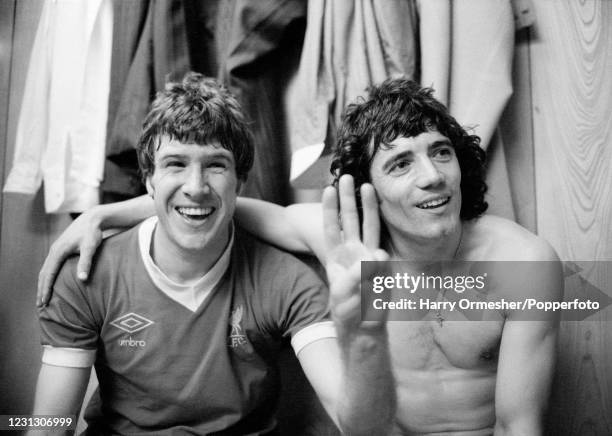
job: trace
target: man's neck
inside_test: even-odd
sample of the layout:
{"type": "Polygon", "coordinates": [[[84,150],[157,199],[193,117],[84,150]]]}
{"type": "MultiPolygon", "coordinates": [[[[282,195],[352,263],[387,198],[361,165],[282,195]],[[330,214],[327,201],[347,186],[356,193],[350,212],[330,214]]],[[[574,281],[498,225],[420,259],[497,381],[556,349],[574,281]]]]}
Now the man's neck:
{"type": "Polygon", "coordinates": [[[457,260],[460,256],[463,232],[463,223],[460,222],[456,229],[449,233],[437,238],[409,238],[400,234],[388,235],[388,239],[385,247],[389,252],[394,260],[423,261],[457,260]]]}
{"type": "Polygon", "coordinates": [[[191,251],[182,249],[173,244],[163,244],[160,240],[159,233],[156,228],[154,231],[151,242],[150,253],[152,260],[157,266],[168,278],[177,283],[183,284],[196,281],[208,273],[221,257],[230,239],[231,231],[228,230],[227,236],[215,244],[212,244],[204,250],[191,251]]]}

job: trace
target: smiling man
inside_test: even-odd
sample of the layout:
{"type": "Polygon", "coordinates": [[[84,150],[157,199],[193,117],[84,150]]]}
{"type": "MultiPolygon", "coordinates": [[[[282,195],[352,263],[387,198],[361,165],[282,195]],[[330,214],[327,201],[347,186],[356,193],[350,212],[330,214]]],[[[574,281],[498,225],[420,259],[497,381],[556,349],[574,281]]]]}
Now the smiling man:
{"type": "MultiPolygon", "coordinates": [[[[514,223],[498,217],[486,215],[485,153],[479,146],[479,138],[469,134],[432,95],[432,91],[404,78],[388,80],[370,89],[367,97],[346,108],[332,165],[336,187],[324,190],[323,204],[297,204],[285,208],[255,200],[239,199],[236,216],[240,223],[266,240],[292,251],[315,253],[324,265],[333,262],[337,251],[329,249],[337,239],[339,214],[345,239],[362,242],[370,251],[381,245],[395,260],[422,262],[466,262],[495,261],[497,270],[491,271],[508,280],[489,281],[484,293],[494,299],[516,299],[519,294],[546,301],[557,301],[562,298],[563,284],[558,258],[547,242],[514,223]],[[512,275],[509,261],[524,261],[535,267],[537,275],[512,275]]],[[[398,399],[395,433],[410,435],[537,435],[543,432],[542,423],[553,373],[558,321],[552,311],[536,319],[518,310],[485,311],[479,321],[469,321],[462,313],[449,310],[450,305],[438,304],[418,321],[388,322],[388,331],[398,399]]],[[[103,206],[83,215],[62,236],[54,246],[41,273],[40,288],[42,302],[48,299],[48,288],[58,264],[67,253],[79,248],[82,253],[78,268],[82,275],[89,269],[91,257],[100,239],[100,226],[131,225],[151,213],[150,201],[143,198],[117,205],[103,206]]],[[[441,289],[435,301],[444,302],[447,296],[441,289]]],[[[338,278],[328,273],[330,281],[338,278]]]]}
{"type": "Polygon", "coordinates": [[[290,341],[305,373],[332,419],[344,431],[351,434],[383,434],[390,428],[395,398],[383,323],[363,324],[359,318],[359,306],[352,303],[359,278],[358,273],[348,280],[330,282],[330,300],[322,282],[297,259],[251,237],[232,222],[238,193],[253,162],[253,148],[247,124],[235,99],[214,81],[192,72],[180,83],[170,83],[156,98],[146,118],[138,147],[139,162],[156,215],[135,228],[104,241],[87,284],[77,281],[74,258],[65,264],[55,284],[53,301],[40,312],[44,358],[37,385],[34,415],[62,415],[78,413],[93,364],[99,380],[100,403],[87,413],[88,434],[276,434],[274,415],[280,389],[276,362],[283,340],[290,341]]]}
{"type": "MultiPolygon", "coordinates": [[[[458,218],[461,205],[461,192],[460,187],[461,173],[454,149],[449,139],[436,130],[424,132],[412,137],[401,137],[391,141],[374,155],[370,170],[370,177],[373,184],[382,188],[378,192],[380,212],[384,217],[386,228],[391,241],[397,241],[399,245],[411,244],[411,246],[425,244],[433,239],[444,237],[452,237],[460,227],[458,218]],[[410,222],[411,226],[407,229],[406,222],[410,222]]],[[[392,247],[397,252],[401,252],[403,247],[392,247]]]]}
{"type": "MultiPolygon", "coordinates": [[[[367,225],[378,209],[382,221],[381,244],[395,260],[422,262],[439,261],[496,261],[491,271],[499,277],[509,278],[507,261],[528,261],[538,270],[539,286],[533,286],[537,277],[511,277],[506,281],[489,280],[484,291],[491,298],[512,300],[522,293],[538,299],[557,301],[562,297],[562,282],[558,258],[548,243],[514,223],[497,217],[485,215],[485,154],[479,146],[479,138],[469,134],[432,95],[432,91],[406,79],[393,79],[372,88],[364,101],[349,106],[345,112],[332,168],[340,185],[340,195],[362,197],[365,239],[369,233],[379,233],[367,225]],[[373,197],[372,185],[378,200],[373,197]]],[[[555,315],[546,314],[535,319],[518,310],[486,311],[480,321],[470,321],[460,312],[439,309],[430,311],[419,321],[389,322],[390,345],[398,392],[397,432],[402,434],[521,435],[540,435],[552,377],[558,324],[555,315]]],[[[321,247],[321,239],[301,228],[294,233],[308,234],[309,247],[321,247]]],[[[349,201],[345,213],[358,213],[349,201]]],[[[437,298],[443,302],[445,295],[441,290],[437,298]]]]}
{"type": "MultiPolygon", "coordinates": [[[[548,243],[514,223],[498,217],[486,215],[485,153],[479,146],[479,138],[468,133],[432,95],[432,91],[406,79],[389,79],[370,89],[367,97],[346,107],[332,164],[337,190],[326,187],[321,204],[297,204],[286,208],[274,207],[255,200],[241,200],[237,213],[238,219],[264,238],[290,250],[315,252],[323,264],[329,260],[327,229],[333,228],[336,215],[336,196],[339,195],[343,229],[351,234],[360,233],[345,226],[346,217],[362,216],[361,237],[367,247],[382,247],[396,260],[420,263],[494,261],[491,278],[503,278],[508,280],[489,280],[483,294],[489,298],[514,300],[520,295],[548,301],[557,301],[562,298],[562,276],[557,256],[548,243]],[[537,271],[533,276],[512,276],[509,261],[523,261],[537,271]],[[312,224],[325,217],[323,229],[312,224]]],[[[558,319],[550,312],[535,318],[518,310],[485,310],[479,321],[470,320],[461,312],[448,310],[448,306],[436,305],[437,309],[425,310],[421,320],[388,322],[388,330],[398,401],[395,433],[409,435],[537,435],[543,433],[543,420],[553,373],[558,319]]],[[[448,296],[440,289],[433,301],[444,302],[448,296]]]]}

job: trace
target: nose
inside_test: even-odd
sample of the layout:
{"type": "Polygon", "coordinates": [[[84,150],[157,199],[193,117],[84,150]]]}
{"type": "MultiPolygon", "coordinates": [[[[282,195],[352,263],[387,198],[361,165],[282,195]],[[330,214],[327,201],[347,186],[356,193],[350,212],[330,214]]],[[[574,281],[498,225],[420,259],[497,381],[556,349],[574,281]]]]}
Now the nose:
{"type": "Polygon", "coordinates": [[[206,174],[198,167],[192,167],[188,172],[185,180],[182,186],[182,191],[187,197],[195,200],[209,193],[210,189],[208,182],[208,178],[206,174]]]}
{"type": "Polygon", "coordinates": [[[444,175],[435,164],[428,158],[424,158],[419,164],[417,180],[417,186],[422,189],[434,187],[440,185],[444,180],[444,175]]]}

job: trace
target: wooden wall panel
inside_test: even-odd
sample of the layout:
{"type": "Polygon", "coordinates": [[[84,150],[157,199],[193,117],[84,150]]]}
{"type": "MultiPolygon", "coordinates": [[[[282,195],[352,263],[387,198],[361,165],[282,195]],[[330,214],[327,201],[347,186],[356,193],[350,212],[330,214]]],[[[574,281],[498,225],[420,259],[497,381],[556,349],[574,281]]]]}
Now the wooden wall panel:
{"type": "MultiPolygon", "coordinates": [[[[533,3],[536,10],[537,23],[532,36],[531,51],[537,215],[537,232],[551,242],[563,260],[612,260],[612,25],[612,2],[606,0],[572,1],[541,0],[533,3]]],[[[557,375],[553,394],[550,424],[550,435],[611,435],[612,429],[612,306],[607,309],[583,322],[562,323],[557,375]]],[[[586,272],[586,277],[610,295],[612,287],[610,270],[597,274],[586,272]]]]}
{"type": "Polygon", "coordinates": [[[572,259],[612,259],[612,167],[612,16],[612,2],[604,0],[583,2],[546,0],[537,2],[538,22],[532,47],[535,139],[536,144],[538,220],[542,234],[547,237],[564,257],[572,259]]]}

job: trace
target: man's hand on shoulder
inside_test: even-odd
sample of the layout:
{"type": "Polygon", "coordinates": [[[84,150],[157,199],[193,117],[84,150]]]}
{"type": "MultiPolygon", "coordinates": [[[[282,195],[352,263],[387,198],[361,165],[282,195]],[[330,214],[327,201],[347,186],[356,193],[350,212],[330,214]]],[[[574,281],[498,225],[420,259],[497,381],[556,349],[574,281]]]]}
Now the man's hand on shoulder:
{"type": "Polygon", "coordinates": [[[82,214],[68,226],[56,241],[52,245],[41,269],[38,280],[37,306],[43,306],[47,304],[51,297],[53,284],[61,267],[68,256],[76,253],[80,253],[77,269],[77,277],[81,280],[86,280],[90,270],[93,257],[102,240],[101,220],[95,208],[82,214]]]}

